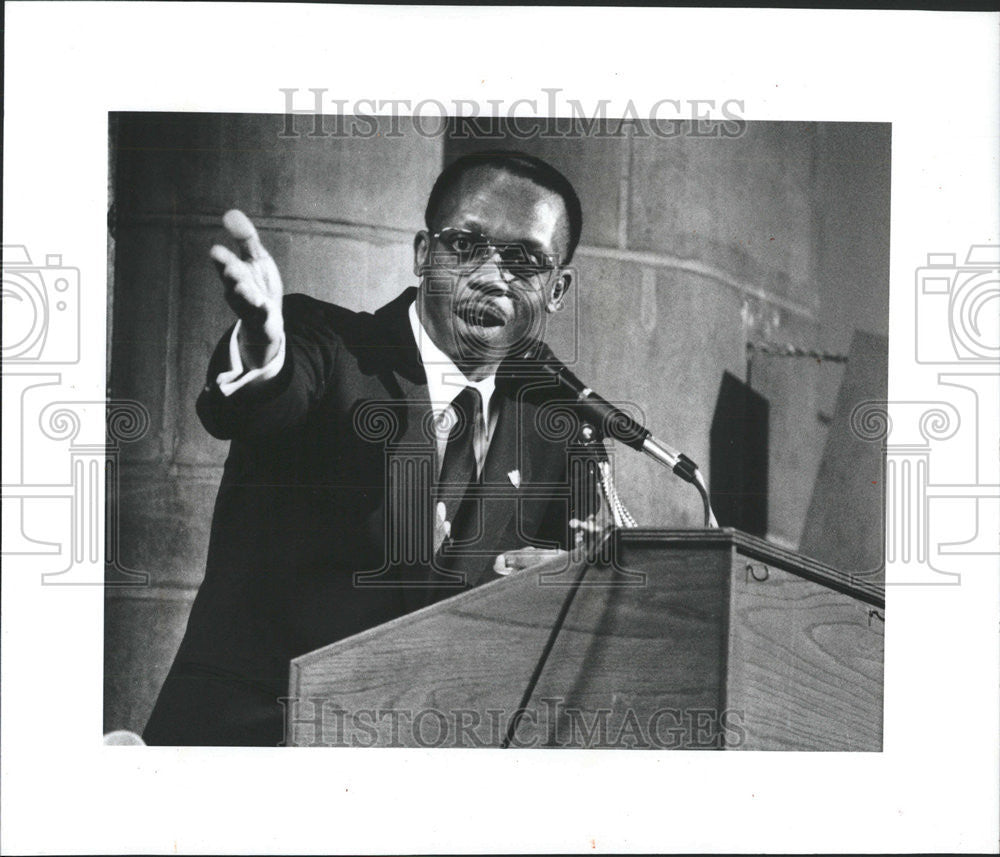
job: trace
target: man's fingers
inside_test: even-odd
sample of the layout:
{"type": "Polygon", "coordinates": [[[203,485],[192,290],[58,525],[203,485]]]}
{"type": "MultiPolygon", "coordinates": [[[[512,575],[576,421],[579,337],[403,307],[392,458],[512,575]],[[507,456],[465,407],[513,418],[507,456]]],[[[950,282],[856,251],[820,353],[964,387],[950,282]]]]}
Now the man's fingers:
{"type": "Polygon", "coordinates": [[[223,225],[237,243],[240,249],[240,255],[243,260],[260,260],[266,258],[268,254],[260,240],[256,230],[249,218],[240,210],[234,209],[226,212],[223,217],[223,225]]]}
{"type": "Polygon", "coordinates": [[[231,210],[224,215],[223,225],[240,247],[240,256],[220,244],[211,248],[210,255],[223,283],[225,301],[244,325],[239,336],[244,361],[260,367],[273,356],[280,342],[283,331],[281,311],[281,280],[274,261],[262,246],[252,223],[242,212],[231,210]]]}
{"type": "Polygon", "coordinates": [[[532,547],[527,547],[500,554],[495,560],[493,570],[498,574],[505,575],[513,571],[533,566],[546,560],[567,554],[561,549],[543,549],[532,547]]]}
{"type": "Polygon", "coordinates": [[[259,322],[261,309],[265,302],[265,297],[258,285],[251,269],[231,251],[219,245],[214,245],[209,252],[224,283],[226,301],[237,315],[249,322],[259,322]]]}
{"type": "Polygon", "coordinates": [[[240,284],[255,285],[255,278],[250,268],[232,252],[222,246],[216,245],[210,249],[210,255],[228,290],[240,284]]]}
{"type": "Polygon", "coordinates": [[[236,262],[242,264],[237,256],[228,249],[220,245],[213,245],[210,251],[210,256],[221,272],[232,262],[236,262]]]}

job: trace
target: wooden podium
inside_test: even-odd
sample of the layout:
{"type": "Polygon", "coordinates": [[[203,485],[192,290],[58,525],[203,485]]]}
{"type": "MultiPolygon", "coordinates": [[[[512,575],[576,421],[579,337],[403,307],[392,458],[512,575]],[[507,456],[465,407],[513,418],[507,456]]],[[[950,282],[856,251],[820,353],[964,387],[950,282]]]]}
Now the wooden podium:
{"type": "Polygon", "coordinates": [[[882,743],[884,600],[880,587],[735,530],[633,530],[617,531],[597,558],[569,557],[515,573],[292,660],[287,725],[288,745],[310,746],[500,747],[516,714],[510,747],[826,750],[880,751],[882,743]],[[570,607],[539,672],[539,661],[568,598],[570,607]],[[527,701],[521,698],[537,670],[537,681],[527,701]]]}

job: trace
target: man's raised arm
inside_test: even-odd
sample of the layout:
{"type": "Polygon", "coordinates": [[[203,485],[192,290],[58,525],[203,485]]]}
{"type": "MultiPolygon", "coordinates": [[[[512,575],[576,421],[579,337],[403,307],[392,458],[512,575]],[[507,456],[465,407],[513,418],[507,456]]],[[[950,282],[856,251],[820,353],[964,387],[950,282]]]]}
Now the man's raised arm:
{"type": "Polygon", "coordinates": [[[203,424],[212,435],[222,439],[239,438],[250,441],[301,423],[323,392],[337,347],[331,332],[310,316],[322,313],[304,296],[289,296],[283,307],[283,285],[276,263],[264,247],[249,217],[237,210],[230,210],[223,216],[223,225],[238,246],[238,255],[218,244],[209,251],[222,281],[226,301],[239,320],[219,344],[210,361],[206,386],[198,399],[197,410],[203,424]]]}

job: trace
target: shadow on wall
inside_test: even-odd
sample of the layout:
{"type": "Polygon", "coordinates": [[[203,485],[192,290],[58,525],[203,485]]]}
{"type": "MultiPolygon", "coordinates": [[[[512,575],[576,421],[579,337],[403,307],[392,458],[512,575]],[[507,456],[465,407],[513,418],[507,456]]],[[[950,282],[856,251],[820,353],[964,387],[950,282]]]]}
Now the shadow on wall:
{"type": "Polygon", "coordinates": [[[710,433],[712,482],[711,497],[713,508],[720,526],[736,528],[764,538],[768,531],[768,516],[769,404],[767,399],[727,371],[722,378],[710,433]]]}

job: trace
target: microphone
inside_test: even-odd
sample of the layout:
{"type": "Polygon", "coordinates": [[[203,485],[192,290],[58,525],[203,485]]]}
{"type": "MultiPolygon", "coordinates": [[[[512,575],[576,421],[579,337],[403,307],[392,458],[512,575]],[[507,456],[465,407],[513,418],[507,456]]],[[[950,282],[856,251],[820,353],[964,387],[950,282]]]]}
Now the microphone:
{"type": "Polygon", "coordinates": [[[564,364],[557,360],[541,363],[543,371],[558,382],[561,387],[573,393],[580,406],[591,413],[602,426],[606,434],[638,451],[645,453],[673,471],[677,476],[690,483],[696,483],[698,468],[694,461],[679,451],[654,437],[650,431],[622,410],[606,400],[578,379],[564,364]]]}
{"type": "Polygon", "coordinates": [[[535,341],[521,357],[539,367],[543,374],[554,379],[562,389],[572,393],[579,407],[590,414],[596,423],[602,427],[605,434],[636,450],[644,453],[672,471],[677,476],[696,487],[701,495],[705,513],[705,525],[713,527],[719,526],[711,509],[707,487],[696,463],[686,455],[657,438],[644,426],[619,408],[609,402],[580,380],[554,354],[549,347],[540,341],[535,341]]]}

